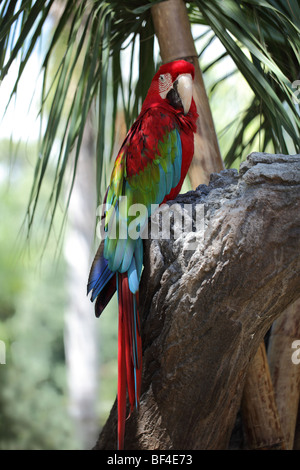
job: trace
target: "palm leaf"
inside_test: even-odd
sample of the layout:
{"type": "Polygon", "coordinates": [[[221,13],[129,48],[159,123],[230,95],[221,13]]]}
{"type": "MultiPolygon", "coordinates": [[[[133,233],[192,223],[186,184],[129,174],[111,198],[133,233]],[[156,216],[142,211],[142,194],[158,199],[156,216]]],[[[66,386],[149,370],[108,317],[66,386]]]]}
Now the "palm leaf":
{"type": "MultiPolygon", "coordinates": [[[[293,102],[293,92],[292,83],[297,77],[299,66],[299,7],[294,1],[287,6],[289,2],[271,1],[255,1],[235,2],[231,0],[219,1],[196,1],[200,17],[211,27],[240,72],[246,80],[256,98],[246,113],[247,117],[240,122],[241,130],[233,141],[229,151],[224,158],[226,165],[230,166],[239,158],[241,149],[240,142],[249,124],[248,120],[252,115],[252,122],[256,119],[257,115],[262,114],[262,121],[264,125],[260,132],[268,131],[264,134],[269,137],[263,140],[262,152],[272,140],[274,151],[288,153],[287,135],[292,141],[297,152],[300,148],[299,133],[300,125],[298,112],[293,102]],[[253,106],[258,100],[260,105],[253,106]],[[257,110],[254,114],[253,108],[257,110]]],[[[206,71],[222,59],[224,53],[206,68],[206,71]]],[[[215,87],[228,77],[223,77],[216,80],[215,87]]],[[[197,17],[194,6],[194,22],[197,17]]],[[[214,87],[209,91],[213,93],[214,87]]]]}
{"type": "MultiPolygon", "coordinates": [[[[27,223],[29,232],[32,227],[45,177],[51,165],[55,167],[47,211],[50,215],[50,229],[63,195],[65,217],[75,178],[86,119],[91,112],[96,125],[96,182],[99,200],[106,184],[105,174],[111,158],[114,140],[116,115],[121,101],[127,129],[137,115],[155,69],[154,46],[154,34],[151,16],[151,6],[158,2],[134,0],[105,2],[101,1],[67,0],[61,5],[62,10],[45,53],[42,69],[43,81],[40,116],[47,119],[45,130],[41,133],[40,152],[35,168],[32,187],[27,208],[27,223]],[[129,70],[122,70],[122,56],[125,48],[131,57],[129,70]],[[138,79],[134,79],[134,65],[138,50],[138,79]],[[64,52],[59,54],[61,38],[64,38],[64,52]],[[54,152],[54,144],[59,141],[58,151],[54,152]],[[53,70],[53,57],[58,65],[53,70]]],[[[287,139],[292,141],[296,151],[300,151],[299,126],[299,116],[293,101],[293,82],[298,78],[300,50],[299,38],[300,10],[297,0],[251,0],[247,1],[219,0],[201,0],[187,3],[190,22],[207,26],[199,38],[200,43],[199,52],[200,60],[217,39],[225,46],[218,56],[210,60],[203,68],[204,75],[211,74],[229,56],[236,66],[229,74],[218,76],[208,91],[211,98],[231,74],[241,73],[253,91],[253,98],[235,125],[237,129],[224,159],[227,166],[234,164],[260,136],[261,151],[273,144],[274,151],[288,153],[287,139]]],[[[11,1],[5,0],[0,7],[0,80],[5,78],[14,62],[19,61],[18,75],[8,102],[17,91],[19,81],[33,51],[40,38],[54,0],[29,0],[11,1]]]]}
{"type": "MultiPolygon", "coordinates": [[[[138,38],[140,51],[139,58],[140,77],[129,96],[125,109],[127,128],[136,116],[141,101],[144,97],[154,70],[153,57],[153,30],[150,13],[151,2],[130,1],[123,5],[118,2],[91,2],[68,0],[58,22],[43,61],[43,89],[41,103],[41,116],[45,115],[45,107],[50,105],[45,132],[41,136],[40,157],[37,161],[27,211],[28,232],[32,228],[41,190],[48,167],[54,158],[56,168],[47,209],[50,214],[50,229],[57,210],[62,192],[66,185],[67,169],[72,165],[71,179],[65,199],[65,215],[66,215],[75,178],[85,123],[94,101],[98,102],[97,129],[97,162],[96,181],[99,199],[102,191],[101,185],[105,156],[106,139],[107,99],[110,90],[109,83],[112,78],[112,68],[114,73],[113,83],[114,118],[116,114],[119,90],[126,87],[120,65],[120,51],[129,37],[138,38]],[[67,33],[67,38],[64,55],[49,82],[50,61],[55,54],[60,38],[67,33]],[[58,155],[53,155],[53,146],[59,138],[60,146],[58,155]],[[69,100],[72,88],[76,90],[73,99],[69,100]],[[135,100],[130,99],[134,92],[135,100]]],[[[5,2],[1,11],[0,55],[1,59],[1,80],[5,77],[16,58],[21,57],[18,75],[10,99],[17,91],[19,81],[48,16],[54,0],[33,2],[24,0],[20,2],[5,2]],[[16,33],[21,22],[20,32],[16,33]]],[[[131,91],[132,85],[131,81],[128,87],[131,91]]],[[[134,44],[129,39],[128,44],[134,44]]],[[[110,156],[111,151],[106,153],[110,156]]]]}

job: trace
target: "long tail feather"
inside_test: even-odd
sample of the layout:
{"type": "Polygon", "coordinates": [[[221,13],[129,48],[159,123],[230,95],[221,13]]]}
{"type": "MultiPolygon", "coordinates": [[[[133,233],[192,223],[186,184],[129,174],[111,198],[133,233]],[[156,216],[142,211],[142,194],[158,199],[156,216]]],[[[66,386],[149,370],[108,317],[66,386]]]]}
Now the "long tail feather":
{"type": "Polygon", "coordinates": [[[141,384],[142,362],[142,348],[138,307],[138,291],[133,295],[132,290],[137,291],[139,282],[137,278],[141,275],[137,272],[135,258],[132,258],[132,269],[125,273],[113,272],[109,269],[107,261],[104,256],[104,244],[101,243],[92,265],[88,282],[88,292],[92,290],[91,301],[96,299],[95,308],[95,313],[98,318],[117,289],[118,295],[119,314],[118,327],[118,449],[123,449],[124,445],[125,424],[126,418],[126,397],[128,392],[128,397],[130,406],[129,417],[134,409],[139,407],[139,400],[141,384]]]}
{"type": "Polygon", "coordinates": [[[126,391],[127,389],[130,406],[130,414],[133,410],[135,406],[138,409],[141,383],[142,363],[142,346],[140,332],[137,296],[130,291],[128,281],[127,273],[121,274],[117,272],[117,283],[119,310],[118,355],[118,449],[122,449],[124,444],[125,423],[126,411],[126,391]]]}

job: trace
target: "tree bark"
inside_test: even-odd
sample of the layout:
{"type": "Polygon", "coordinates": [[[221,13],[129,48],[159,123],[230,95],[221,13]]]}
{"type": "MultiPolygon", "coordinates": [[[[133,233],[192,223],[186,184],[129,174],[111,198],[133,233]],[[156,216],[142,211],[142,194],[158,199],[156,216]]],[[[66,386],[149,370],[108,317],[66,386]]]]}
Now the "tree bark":
{"type": "Polygon", "coordinates": [[[241,407],[242,411],[244,433],[246,438],[246,445],[248,449],[265,450],[282,450],[286,449],[286,445],[279,417],[267,358],[265,345],[263,341],[259,345],[258,350],[251,362],[249,366],[246,378],[241,407]]]}
{"type": "MultiPolygon", "coordinates": [[[[286,307],[300,296],[300,209],[300,155],[292,156],[261,154],[251,154],[241,166],[239,174],[233,169],[212,175],[209,186],[201,185],[195,191],[176,197],[177,206],[170,207],[170,212],[176,213],[183,204],[192,204],[195,214],[204,210],[203,224],[196,223],[197,232],[185,233],[174,239],[145,239],[144,269],[140,292],[143,350],[143,378],[139,413],[133,413],[126,423],[125,449],[226,449],[240,405],[248,368],[267,330],[286,307]],[[196,248],[191,250],[191,241],[196,241],[196,248]]],[[[116,402],[94,449],[116,449],[116,406],[116,402]]]]}
{"type": "Polygon", "coordinates": [[[273,324],[270,336],[268,354],[272,379],[274,386],[275,396],[282,428],[288,450],[292,450],[294,445],[294,441],[298,410],[300,390],[300,363],[293,363],[293,343],[300,340],[300,298],[288,307],[273,324]]]}
{"type": "Polygon", "coordinates": [[[300,407],[298,407],[298,412],[296,425],[295,432],[294,443],[293,450],[300,450],[300,407]]]}

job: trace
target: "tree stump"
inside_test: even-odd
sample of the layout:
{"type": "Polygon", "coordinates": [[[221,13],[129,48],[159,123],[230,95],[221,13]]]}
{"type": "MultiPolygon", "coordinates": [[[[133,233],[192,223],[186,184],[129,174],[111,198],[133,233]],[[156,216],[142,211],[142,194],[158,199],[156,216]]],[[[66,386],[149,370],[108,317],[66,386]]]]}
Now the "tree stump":
{"type": "MultiPolygon", "coordinates": [[[[201,185],[196,190],[177,197],[176,201],[168,203],[170,212],[176,214],[186,204],[191,204],[194,210],[193,221],[198,231],[170,239],[145,239],[144,269],[140,291],[140,309],[142,321],[143,361],[143,375],[140,410],[133,413],[126,423],[125,449],[181,449],[226,449],[230,438],[240,404],[248,367],[268,329],[289,304],[300,297],[300,155],[289,156],[252,153],[241,166],[239,173],[235,170],[225,170],[211,176],[209,186],[201,185]],[[195,218],[202,210],[204,217],[200,227],[195,218]]],[[[116,449],[116,402],[96,444],[95,449],[116,449]]]]}

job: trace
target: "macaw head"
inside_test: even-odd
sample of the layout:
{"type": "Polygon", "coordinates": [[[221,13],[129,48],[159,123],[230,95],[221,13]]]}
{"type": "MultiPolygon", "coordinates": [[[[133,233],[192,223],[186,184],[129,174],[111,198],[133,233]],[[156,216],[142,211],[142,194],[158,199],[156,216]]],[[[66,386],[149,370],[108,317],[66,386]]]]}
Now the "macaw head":
{"type": "Polygon", "coordinates": [[[184,60],[177,60],[161,66],[153,78],[147,95],[142,107],[142,111],[149,107],[161,104],[169,105],[177,110],[182,111],[185,115],[189,112],[192,100],[194,72],[194,65],[184,60]]]}

